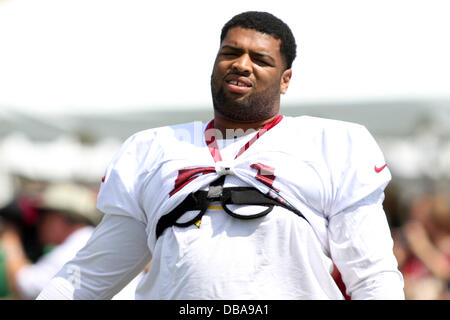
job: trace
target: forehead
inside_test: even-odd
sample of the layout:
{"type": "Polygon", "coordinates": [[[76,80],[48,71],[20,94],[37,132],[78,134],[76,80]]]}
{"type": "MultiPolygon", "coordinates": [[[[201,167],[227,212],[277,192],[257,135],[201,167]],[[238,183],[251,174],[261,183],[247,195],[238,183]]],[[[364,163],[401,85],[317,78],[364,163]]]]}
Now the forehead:
{"type": "Polygon", "coordinates": [[[270,35],[251,29],[244,28],[240,27],[236,27],[229,29],[226,36],[222,42],[221,47],[228,45],[242,49],[252,51],[271,54],[274,57],[280,56],[280,48],[281,40],[277,39],[270,35]]]}

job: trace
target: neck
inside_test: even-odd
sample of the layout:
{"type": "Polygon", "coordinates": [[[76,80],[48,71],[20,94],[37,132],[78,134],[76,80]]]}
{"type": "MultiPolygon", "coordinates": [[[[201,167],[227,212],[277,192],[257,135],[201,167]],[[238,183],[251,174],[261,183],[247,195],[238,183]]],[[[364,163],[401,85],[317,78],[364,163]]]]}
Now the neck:
{"type": "Polygon", "coordinates": [[[274,120],[278,115],[278,113],[269,118],[264,120],[252,122],[241,122],[229,119],[224,117],[220,114],[218,112],[214,112],[214,128],[220,131],[224,137],[230,136],[230,132],[235,137],[239,137],[245,135],[261,128],[266,124],[274,120]]]}

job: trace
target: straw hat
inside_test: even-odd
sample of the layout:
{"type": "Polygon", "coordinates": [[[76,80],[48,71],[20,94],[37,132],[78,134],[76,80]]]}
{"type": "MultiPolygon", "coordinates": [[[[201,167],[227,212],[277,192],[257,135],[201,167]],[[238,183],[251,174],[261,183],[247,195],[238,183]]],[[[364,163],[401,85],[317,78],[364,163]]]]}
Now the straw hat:
{"type": "Polygon", "coordinates": [[[87,187],[72,183],[54,183],[46,187],[42,194],[37,206],[39,209],[46,210],[57,211],[74,219],[86,221],[93,225],[97,225],[102,218],[102,214],[96,207],[96,193],[87,187]]]}

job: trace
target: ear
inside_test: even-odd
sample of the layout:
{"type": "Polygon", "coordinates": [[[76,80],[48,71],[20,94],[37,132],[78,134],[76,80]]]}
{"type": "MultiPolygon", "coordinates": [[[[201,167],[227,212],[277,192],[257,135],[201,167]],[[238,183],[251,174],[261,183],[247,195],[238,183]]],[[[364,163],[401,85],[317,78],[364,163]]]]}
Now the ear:
{"type": "Polygon", "coordinates": [[[292,69],[288,69],[284,71],[281,77],[280,88],[280,94],[285,94],[288,88],[292,75],[292,69]]]}

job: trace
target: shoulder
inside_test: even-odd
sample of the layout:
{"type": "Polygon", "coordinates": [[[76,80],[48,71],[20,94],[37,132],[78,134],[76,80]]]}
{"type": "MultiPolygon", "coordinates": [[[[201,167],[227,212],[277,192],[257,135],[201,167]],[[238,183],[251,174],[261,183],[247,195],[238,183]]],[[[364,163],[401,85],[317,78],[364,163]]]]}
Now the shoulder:
{"type": "Polygon", "coordinates": [[[317,117],[309,116],[299,116],[295,117],[286,117],[287,123],[298,128],[302,128],[310,130],[314,132],[321,133],[336,133],[343,132],[341,133],[352,132],[364,131],[367,129],[362,125],[357,123],[339,120],[326,118],[317,117]]]}
{"type": "Polygon", "coordinates": [[[296,139],[308,140],[309,142],[326,149],[330,148],[332,150],[340,151],[351,149],[354,144],[363,144],[369,141],[372,145],[373,137],[364,125],[346,121],[308,116],[299,116],[297,117],[286,117],[286,122],[285,126],[292,136],[296,139]]]}
{"type": "MultiPolygon", "coordinates": [[[[314,154],[318,156],[327,166],[332,174],[339,177],[346,176],[350,176],[357,173],[360,174],[366,172],[372,176],[374,172],[374,165],[383,166],[385,163],[384,155],[376,140],[364,125],[355,123],[344,121],[314,117],[303,116],[290,118],[293,127],[297,128],[297,139],[307,140],[306,144],[309,150],[314,150],[314,154]]],[[[377,179],[381,176],[389,179],[388,170],[384,170],[383,175],[377,175],[377,179]]]]}
{"type": "Polygon", "coordinates": [[[153,128],[139,131],[128,137],[122,144],[114,159],[130,157],[130,156],[136,159],[144,159],[150,155],[153,157],[159,154],[164,147],[173,144],[175,140],[187,140],[194,141],[195,137],[203,136],[201,134],[204,124],[200,122],[189,122],[191,123],[186,123],[168,126],[153,128]]]}
{"type": "Polygon", "coordinates": [[[302,140],[302,153],[307,153],[314,163],[324,164],[319,171],[327,178],[323,180],[328,189],[327,196],[323,206],[324,210],[329,217],[349,207],[372,194],[384,189],[391,178],[390,172],[386,167],[384,156],[375,139],[364,125],[345,121],[305,116],[288,118],[286,124],[294,128],[296,135],[295,143],[302,140]]]}
{"type": "Polygon", "coordinates": [[[202,122],[196,121],[197,122],[192,122],[159,127],[139,131],[135,133],[125,140],[123,145],[126,146],[138,145],[142,147],[146,147],[148,148],[155,144],[163,144],[174,139],[180,139],[187,137],[193,137],[198,134],[203,132],[204,125],[202,122]]]}
{"type": "Polygon", "coordinates": [[[112,176],[117,176],[131,183],[135,183],[135,177],[139,175],[146,175],[152,172],[157,168],[159,163],[168,157],[170,150],[174,149],[179,151],[181,147],[187,143],[179,143],[184,141],[189,140],[189,146],[194,141],[203,141],[202,130],[204,126],[200,121],[175,125],[153,128],[137,132],[126,139],[123,143],[110,162],[106,170],[104,177],[103,182],[107,182],[112,176]]]}

